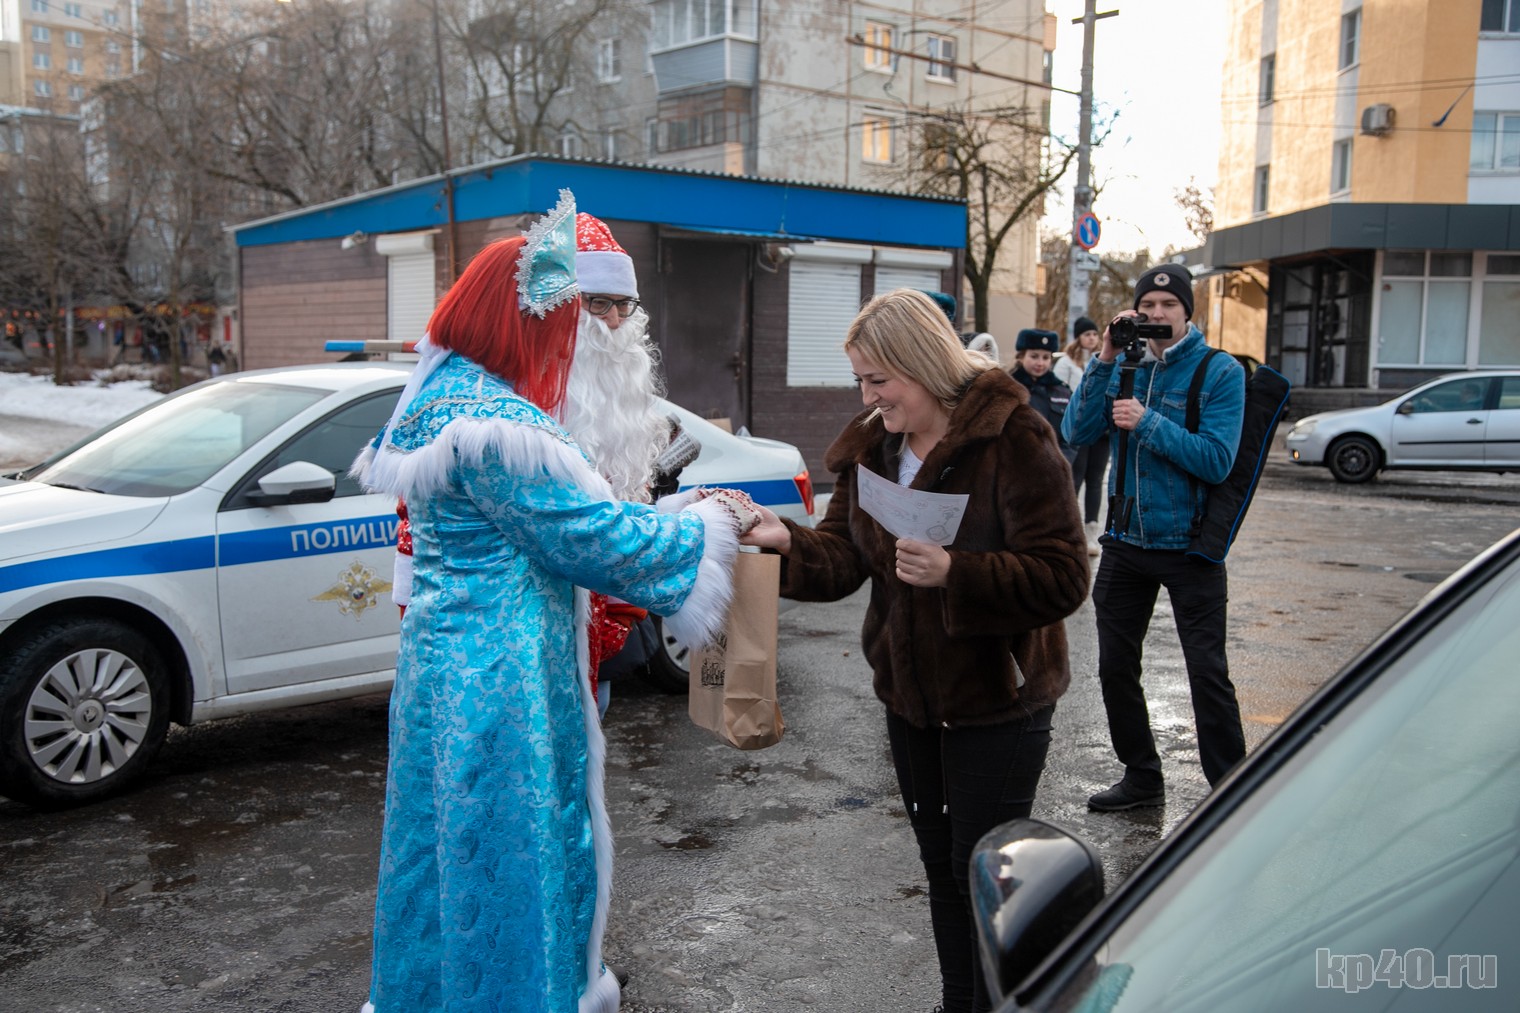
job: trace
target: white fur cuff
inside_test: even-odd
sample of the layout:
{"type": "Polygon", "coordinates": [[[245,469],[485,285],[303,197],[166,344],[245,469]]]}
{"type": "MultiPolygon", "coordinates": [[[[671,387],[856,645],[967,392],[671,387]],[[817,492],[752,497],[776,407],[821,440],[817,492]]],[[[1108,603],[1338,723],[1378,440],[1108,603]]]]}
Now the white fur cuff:
{"type": "Polygon", "coordinates": [[[705,544],[694,587],[682,607],[664,620],[664,627],[677,640],[690,648],[711,644],[725,627],[728,607],[733,593],[733,562],[738,550],[738,539],[733,518],[718,503],[702,499],[686,507],[684,511],[696,514],[704,522],[705,544]]]}

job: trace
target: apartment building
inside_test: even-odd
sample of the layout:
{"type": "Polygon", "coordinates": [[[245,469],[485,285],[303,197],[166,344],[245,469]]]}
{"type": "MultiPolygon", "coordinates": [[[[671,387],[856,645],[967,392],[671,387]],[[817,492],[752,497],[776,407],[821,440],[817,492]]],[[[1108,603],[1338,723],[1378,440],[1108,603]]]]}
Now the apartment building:
{"type": "MultiPolygon", "coordinates": [[[[950,110],[1023,109],[1035,123],[1048,127],[1049,72],[1056,27],[1042,0],[1014,0],[978,7],[954,0],[651,0],[599,18],[582,37],[589,50],[583,75],[562,91],[551,119],[566,125],[548,148],[560,156],[629,161],[730,174],[899,191],[913,188],[908,166],[922,122],[950,110]]],[[[1038,212],[1019,224],[1002,247],[989,307],[992,331],[1008,336],[1034,321],[1038,212]]],[[[846,270],[836,258],[810,273],[811,248],[797,247],[793,285],[814,275],[820,298],[836,291],[846,270]]],[[[946,265],[938,261],[884,264],[877,285],[926,285],[946,265]]],[[[1032,165],[1041,157],[1041,138],[1036,135],[1005,157],[1032,165]]],[[[520,154],[518,149],[484,147],[477,154],[484,159],[520,154]]],[[[476,0],[481,19],[490,3],[476,0]]]]}
{"type": "Polygon", "coordinates": [[[134,4],[129,2],[101,2],[97,0],[0,0],[0,104],[23,106],[76,116],[95,83],[129,74],[132,64],[131,22],[134,4]]]}
{"type": "Polygon", "coordinates": [[[1441,0],[1231,0],[1222,107],[1223,126],[1214,232],[1204,253],[1212,273],[1206,324],[1213,342],[1276,364],[1300,388],[1401,389],[1446,371],[1520,364],[1520,73],[1520,0],[1453,3],[1441,0]]]}

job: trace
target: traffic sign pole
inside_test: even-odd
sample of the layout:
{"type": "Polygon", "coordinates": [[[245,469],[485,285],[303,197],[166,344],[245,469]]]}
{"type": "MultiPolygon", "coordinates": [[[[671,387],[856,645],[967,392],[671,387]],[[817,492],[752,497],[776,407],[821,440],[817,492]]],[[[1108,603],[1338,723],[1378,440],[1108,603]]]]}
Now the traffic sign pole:
{"type": "MultiPolygon", "coordinates": [[[[1083,17],[1072,22],[1082,24],[1084,30],[1081,81],[1081,94],[1077,181],[1073,191],[1073,240],[1070,251],[1069,265],[1067,329],[1077,317],[1087,315],[1090,271],[1084,258],[1089,255],[1077,244],[1078,227],[1085,217],[1091,217],[1093,193],[1091,186],[1091,146],[1094,52],[1096,23],[1099,19],[1115,16],[1118,11],[1110,11],[1100,15],[1096,11],[1096,0],[1086,0],[1083,17]]],[[[1096,234],[1092,245],[1096,245],[1096,234]]]]}

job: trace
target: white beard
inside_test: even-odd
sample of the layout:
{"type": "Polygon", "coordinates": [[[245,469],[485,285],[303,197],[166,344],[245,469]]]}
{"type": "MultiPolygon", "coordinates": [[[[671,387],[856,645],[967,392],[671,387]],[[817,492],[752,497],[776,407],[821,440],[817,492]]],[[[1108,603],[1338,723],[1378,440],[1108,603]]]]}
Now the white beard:
{"type": "Polygon", "coordinates": [[[568,377],[561,421],[620,499],[648,503],[652,464],[669,440],[669,422],[653,400],[663,392],[656,371],[657,353],[647,340],[648,315],[640,308],[615,330],[585,311],[580,314],[576,348],[568,377]]]}

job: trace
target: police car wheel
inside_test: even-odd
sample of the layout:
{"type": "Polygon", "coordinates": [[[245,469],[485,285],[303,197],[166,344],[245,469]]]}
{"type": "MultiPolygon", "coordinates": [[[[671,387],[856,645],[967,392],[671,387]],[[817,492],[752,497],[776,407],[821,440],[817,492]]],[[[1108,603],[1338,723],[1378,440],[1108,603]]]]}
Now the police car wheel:
{"type": "Polygon", "coordinates": [[[658,617],[654,617],[658,639],[658,646],[646,665],[646,679],[654,687],[662,692],[670,694],[683,694],[688,691],[690,650],[674,639],[664,628],[658,617]]]}
{"type": "Polygon", "coordinates": [[[74,618],[51,623],[16,645],[0,672],[0,795],[39,805],[67,805],[90,801],[116,792],[143,771],[168,733],[170,695],[166,668],[150,640],[119,622],[107,619],[74,618]]]}

